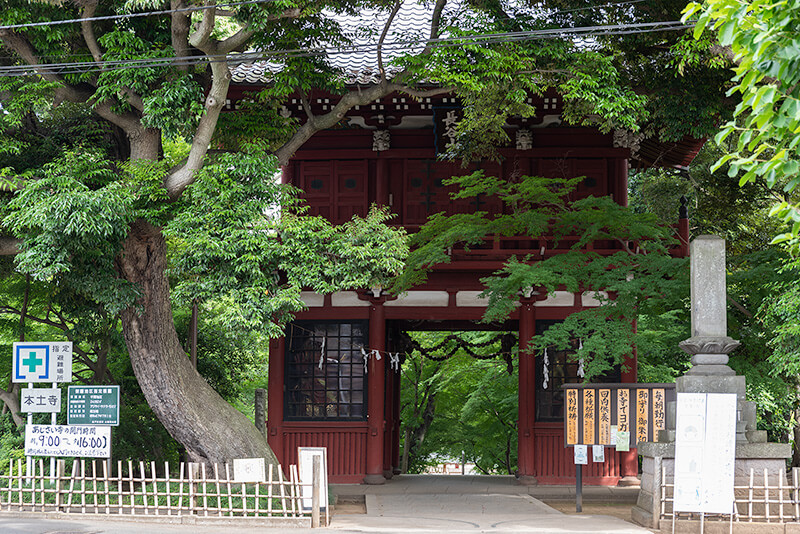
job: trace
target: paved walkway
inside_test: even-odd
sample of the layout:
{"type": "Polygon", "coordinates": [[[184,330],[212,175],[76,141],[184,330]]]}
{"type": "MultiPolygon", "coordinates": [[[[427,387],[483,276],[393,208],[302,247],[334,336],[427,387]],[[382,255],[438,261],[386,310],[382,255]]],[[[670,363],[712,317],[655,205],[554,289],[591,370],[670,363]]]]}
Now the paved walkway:
{"type": "MultiPolygon", "coordinates": [[[[574,487],[518,486],[513,477],[405,475],[394,479],[382,486],[332,485],[332,492],[341,498],[365,497],[367,514],[335,515],[329,528],[316,529],[272,528],[252,526],[164,524],[165,523],[96,520],[92,517],[45,519],[32,516],[12,517],[0,515],[0,533],[8,534],[262,534],[266,532],[282,532],[310,534],[333,533],[421,534],[434,533],[550,533],[555,534],[578,533],[645,534],[649,531],[610,516],[561,514],[538,499],[574,499],[574,487]]],[[[585,487],[584,502],[634,502],[638,490],[634,488],[585,487]]]]}
{"type": "MultiPolygon", "coordinates": [[[[624,534],[645,533],[649,531],[613,517],[607,516],[563,514],[544,504],[540,498],[559,500],[574,499],[575,488],[560,486],[519,486],[511,476],[404,475],[393,479],[381,486],[345,485],[332,485],[332,492],[340,498],[353,498],[359,495],[365,495],[367,515],[335,515],[331,527],[337,531],[357,532],[406,533],[461,532],[470,533],[490,532],[563,533],[613,533],[624,534]]],[[[584,502],[635,502],[639,488],[584,487],[584,502]]]]}

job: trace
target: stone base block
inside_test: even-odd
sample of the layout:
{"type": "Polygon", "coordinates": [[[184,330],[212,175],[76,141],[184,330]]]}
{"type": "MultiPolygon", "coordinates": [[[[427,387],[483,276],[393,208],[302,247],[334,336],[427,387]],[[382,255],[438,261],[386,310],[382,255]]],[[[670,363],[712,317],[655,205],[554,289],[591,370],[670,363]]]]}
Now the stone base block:
{"type": "Polygon", "coordinates": [[[637,506],[631,509],[631,518],[634,523],[644,526],[650,526],[652,523],[652,514],[649,512],[637,506]]]}
{"type": "Polygon", "coordinates": [[[684,375],[676,379],[676,391],[679,393],[736,393],[739,401],[745,401],[746,385],[746,380],[744,376],[697,375],[684,375]]]}
{"type": "MultiPolygon", "coordinates": [[[[632,511],[632,519],[643,526],[650,528],[659,528],[659,516],[661,512],[661,495],[662,471],[666,476],[667,483],[672,483],[674,479],[674,443],[647,442],[639,444],[638,451],[642,458],[641,487],[636,505],[632,511]]],[[[745,442],[736,444],[736,462],[734,470],[734,484],[738,486],[747,486],[750,481],[751,469],[754,474],[754,485],[759,486],[764,484],[764,470],[768,471],[769,485],[779,486],[778,477],[782,477],[785,485],[785,461],[792,453],[790,444],[745,442]]],[[[671,502],[665,505],[665,513],[671,514],[671,502]]],[[[740,530],[736,532],[761,532],[761,530],[740,530]]],[[[742,525],[760,525],[747,522],[742,525]]],[[[699,528],[686,532],[699,532],[699,528]]],[[[768,529],[763,532],[773,532],[768,529]]]]}

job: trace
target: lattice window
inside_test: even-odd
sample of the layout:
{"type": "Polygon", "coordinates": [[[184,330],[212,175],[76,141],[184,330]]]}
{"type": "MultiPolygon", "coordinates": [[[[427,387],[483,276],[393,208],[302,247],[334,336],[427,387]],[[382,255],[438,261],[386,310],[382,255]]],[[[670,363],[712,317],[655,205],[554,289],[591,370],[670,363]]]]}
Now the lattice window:
{"type": "MultiPolygon", "coordinates": [[[[570,383],[579,383],[583,381],[581,363],[573,357],[580,343],[580,340],[573,340],[573,350],[555,350],[550,346],[545,357],[544,350],[537,354],[535,368],[536,381],[535,406],[536,421],[547,422],[563,422],[564,393],[560,386],[570,383]]],[[[621,371],[619,366],[593,382],[613,383],[621,381],[621,371]]],[[[539,336],[556,321],[536,321],[536,332],[539,336]]]]}
{"type": "Polygon", "coordinates": [[[287,329],[285,420],[364,420],[366,416],[366,379],[361,348],[368,346],[367,333],[367,323],[361,322],[350,323],[301,321],[289,325],[287,329]]]}

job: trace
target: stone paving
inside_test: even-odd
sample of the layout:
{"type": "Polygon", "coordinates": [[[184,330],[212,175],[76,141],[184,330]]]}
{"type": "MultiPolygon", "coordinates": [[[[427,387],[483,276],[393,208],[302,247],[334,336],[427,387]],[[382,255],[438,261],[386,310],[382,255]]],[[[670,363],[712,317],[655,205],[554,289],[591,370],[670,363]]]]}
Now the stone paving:
{"type": "MultiPolygon", "coordinates": [[[[332,490],[335,495],[345,497],[365,495],[367,515],[334,516],[330,530],[347,532],[414,533],[454,532],[603,533],[633,534],[650,532],[644,529],[610,516],[563,514],[543,503],[539,498],[558,499],[574,499],[575,487],[519,486],[513,477],[489,476],[426,475],[422,476],[404,475],[379,486],[347,485],[333,485],[332,490]]],[[[620,500],[634,504],[638,488],[585,487],[584,501],[607,502],[620,500]]]]}
{"type": "MultiPolygon", "coordinates": [[[[544,504],[540,499],[574,499],[575,487],[519,486],[513,477],[404,475],[381,486],[335,485],[331,488],[334,495],[347,498],[364,496],[367,514],[334,515],[331,525],[326,528],[316,529],[217,524],[169,524],[144,520],[136,522],[117,520],[108,522],[97,516],[72,517],[0,516],[0,534],[252,534],[268,532],[313,533],[375,533],[379,534],[476,533],[514,533],[551,534],[582,533],[645,534],[649,531],[617,518],[604,515],[580,515],[564,514],[544,504]]],[[[629,488],[584,487],[584,502],[635,502],[637,489],[629,488]]]]}

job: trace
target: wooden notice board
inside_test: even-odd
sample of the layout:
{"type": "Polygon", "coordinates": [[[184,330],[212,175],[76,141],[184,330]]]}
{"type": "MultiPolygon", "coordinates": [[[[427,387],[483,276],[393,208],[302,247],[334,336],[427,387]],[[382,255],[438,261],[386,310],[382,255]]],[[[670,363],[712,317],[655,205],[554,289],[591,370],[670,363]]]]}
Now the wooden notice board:
{"type": "Polygon", "coordinates": [[[576,445],[612,445],[611,427],[616,426],[619,432],[629,432],[630,440],[629,447],[635,448],[639,441],[655,441],[658,435],[658,431],[666,429],[666,409],[667,403],[676,399],[675,384],[616,384],[567,384],[561,387],[565,392],[564,428],[565,444],[568,447],[576,445]]]}

